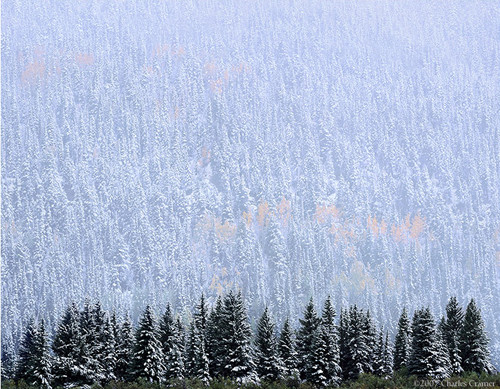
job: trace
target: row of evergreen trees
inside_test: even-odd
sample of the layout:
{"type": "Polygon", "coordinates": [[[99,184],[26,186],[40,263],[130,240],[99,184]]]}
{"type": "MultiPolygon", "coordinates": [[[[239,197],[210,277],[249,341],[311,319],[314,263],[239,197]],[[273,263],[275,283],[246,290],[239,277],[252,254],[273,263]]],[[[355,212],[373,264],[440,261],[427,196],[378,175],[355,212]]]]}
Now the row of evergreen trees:
{"type": "Polygon", "coordinates": [[[258,322],[254,340],[241,293],[230,292],[224,297],[219,297],[210,311],[203,294],[187,330],[169,305],[158,322],[148,305],[134,330],[128,316],[119,324],[115,314],[105,312],[99,302],[92,304],[87,300],[80,312],[75,303],[68,307],[60,321],[51,345],[43,319],[37,326],[33,320],[29,322],[20,345],[16,360],[3,352],[2,378],[24,380],[28,383],[40,386],[78,385],[122,380],[129,381],[141,378],[151,382],[165,382],[170,380],[190,378],[207,383],[213,378],[230,378],[238,382],[276,381],[282,379],[305,380],[319,387],[340,384],[342,380],[356,379],[361,373],[371,373],[381,377],[390,377],[394,370],[407,369],[408,373],[422,377],[444,378],[467,371],[492,373],[483,321],[473,299],[467,307],[465,314],[455,298],[451,298],[446,308],[446,315],[437,326],[429,309],[416,310],[411,325],[406,310],[402,312],[393,349],[388,333],[376,326],[369,312],[354,305],[341,311],[338,323],[331,299],[325,301],[321,316],[316,312],[312,298],[307,305],[296,332],[287,318],[279,335],[269,309],[265,309],[258,322]]]}

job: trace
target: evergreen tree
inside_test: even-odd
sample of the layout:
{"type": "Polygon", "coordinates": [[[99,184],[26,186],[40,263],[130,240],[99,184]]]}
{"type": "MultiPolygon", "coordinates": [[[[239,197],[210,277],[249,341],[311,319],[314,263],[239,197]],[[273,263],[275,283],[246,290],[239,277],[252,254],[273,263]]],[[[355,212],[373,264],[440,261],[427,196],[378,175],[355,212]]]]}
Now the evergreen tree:
{"type": "Polygon", "coordinates": [[[320,336],[324,344],[325,350],[325,354],[323,355],[324,365],[324,373],[328,384],[339,385],[341,378],[341,374],[339,344],[337,327],[335,324],[335,311],[332,304],[330,296],[329,295],[325,302],[321,319],[321,329],[320,336]]]}
{"type": "Polygon", "coordinates": [[[371,353],[371,345],[369,345],[367,336],[369,332],[367,327],[369,319],[355,304],[349,310],[349,322],[347,336],[346,372],[345,376],[350,379],[354,379],[358,378],[359,374],[366,372],[368,368],[372,369],[370,365],[371,353]]]}
{"type": "Polygon", "coordinates": [[[278,354],[277,343],[275,332],[275,325],[270,316],[267,307],[266,307],[258,323],[256,338],[256,355],[257,373],[262,380],[269,381],[274,381],[281,377],[282,369],[281,361],[278,354]]]}
{"type": "Polygon", "coordinates": [[[23,380],[27,382],[31,381],[32,377],[31,375],[32,371],[31,370],[33,362],[33,357],[35,353],[36,342],[37,334],[37,329],[34,320],[30,319],[23,334],[23,337],[20,344],[18,354],[18,362],[16,368],[16,380],[23,380]]]}
{"type": "Polygon", "coordinates": [[[115,375],[117,379],[125,381],[131,378],[132,369],[133,351],[134,341],[132,325],[128,316],[128,314],[119,329],[116,341],[116,358],[115,375]]]}
{"type": "Polygon", "coordinates": [[[133,361],[132,366],[134,378],[143,378],[150,382],[162,382],[165,373],[164,358],[160,341],[158,340],[156,330],[156,325],[151,307],[147,305],[146,309],[139,322],[135,337],[135,343],[133,351],[133,361]]]}
{"type": "Polygon", "coordinates": [[[464,313],[457,301],[456,297],[451,297],[446,307],[446,320],[442,327],[443,337],[448,349],[452,373],[454,375],[460,375],[463,371],[461,364],[462,362],[460,352],[460,335],[462,327],[463,327],[464,313]]]}
{"type": "Polygon", "coordinates": [[[377,338],[375,353],[374,352],[372,361],[373,371],[374,374],[380,377],[384,376],[384,369],[385,365],[384,361],[385,357],[385,347],[383,335],[383,331],[381,329],[377,338]]]}
{"type": "Polygon", "coordinates": [[[412,350],[408,366],[409,373],[420,377],[443,378],[447,377],[447,369],[446,362],[443,357],[439,336],[436,332],[434,321],[429,308],[415,311],[412,323],[412,350]]]}
{"type": "Polygon", "coordinates": [[[207,323],[207,353],[209,360],[209,371],[211,377],[217,377],[222,376],[223,370],[223,365],[222,363],[224,351],[221,347],[223,340],[222,318],[223,314],[223,303],[221,297],[219,296],[209,316],[207,323]]]}
{"type": "Polygon", "coordinates": [[[280,336],[278,345],[279,355],[284,367],[283,375],[287,378],[295,378],[299,377],[299,372],[297,368],[298,359],[296,349],[294,335],[288,317],[284,323],[280,336]]]}
{"type": "Polygon", "coordinates": [[[101,314],[100,310],[96,312],[93,304],[87,299],[86,298],[80,316],[81,352],[79,356],[79,369],[83,379],[83,383],[89,384],[100,381],[103,377],[102,370],[102,365],[98,355],[99,348],[104,345],[98,344],[98,328],[100,328],[101,322],[100,324],[101,317],[97,317],[97,313],[100,315],[101,314]],[[99,323],[95,321],[98,319],[99,323]]]}
{"type": "Polygon", "coordinates": [[[434,378],[443,379],[452,376],[452,367],[450,359],[449,350],[444,339],[443,327],[444,329],[445,321],[443,317],[441,322],[438,326],[436,330],[436,338],[435,343],[437,350],[437,368],[434,374],[434,378]]]}
{"type": "Polygon", "coordinates": [[[363,371],[366,373],[372,373],[373,369],[371,356],[375,354],[377,342],[377,335],[375,325],[371,317],[370,311],[368,311],[362,315],[362,326],[364,334],[364,344],[367,349],[367,355],[363,363],[363,371]]]}
{"type": "Polygon", "coordinates": [[[343,379],[348,379],[348,373],[349,349],[349,342],[350,324],[349,311],[346,309],[341,309],[339,320],[339,342],[340,364],[343,379]]]}
{"type": "Polygon", "coordinates": [[[185,374],[184,359],[184,332],[179,318],[173,323],[172,330],[172,334],[169,341],[168,350],[165,355],[166,378],[167,380],[178,379],[183,379],[185,374]]]}
{"type": "Polygon", "coordinates": [[[194,316],[195,323],[200,335],[201,339],[205,344],[206,341],[206,336],[208,317],[209,316],[208,307],[205,300],[204,294],[202,293],[199,304],[196,306],[196,310],[194,316]]]}
{"type": "Polygon", "coordinates": [[[1,356],[1,380],[9,380],[15,378],[16,356],[12,336],[9,335],[2,343],[1,356]]]}
{"type": "Polygon", "coordinates": [[[81,363],[82,344],[83,342],[80,331],[79,320],[79,312],[76,304],[72,303],[66,310],[58,326],[53,340],[52,347],[55,356],[53,373],[56,387],[64,384],[73,385],[83,383],[81,363]]]}
{"type": "Polygon", "coordinates": [[[384,363],[382,373],[382,377],[387,378],[391,376],[393,371],[393,352],[391,344],[390,344],[388,332],[386,332],[386,334],[384,346],[384,363]]]}
{"type": "Polygon", "coordinates": [[[34,338],[34,351],[31,357],[31,364],[29,373],[30,377],[27,381],[27,383],[40,387],[50,388],[52,380],[52,365],[48,335],[46,331],[44,321],[41,320],[34,338]]]}
{"type": "Polygon", "coordinates": [[[471,371],[479,373],[484,372],[491,373],[493,369],[489,359],[488,340],[485,331],[483,322],[480,311],[472,298],[466,309],[463,325],[460,332],[460,346],[462,362],[462,367],[464,371],[471,371]]]}
{"type": "Polygon", "coordinates": [[[411,330],[410,321],[407,314],[406,308],[403,308],[403,311],[400,317],[398,324],[398,328],[394,346],[394,370],[396,371],[408,365],[409,359],[411,352],[411,330]]]}
{"type": "Polygon", "coordinates": [[[186,359],[186,369],[189,377],[198,379],[207,385],[210,380],[209,369],[209,363],[201,333],[196,324],[196,321],[193,321],[190,326],[187,346],[186,359]]]}
{"type": "Polygon", "coordinates": [[[314,307],[313,299],[311,298],[305,309],[303,319],[299,320],[300,325],[297,337],[298,366],[302,380],[311,381],[314,368],[312,358],[319,326],[320,326],[321,320],[318,316],[314,307]]]}
{"type": "Polygon", "coordinates": [[[246,311],[241,293],[236,294],[231,291],[225,296],[221,319],[222,340],[220,346],[222,349],[221,361],[222,373],[223,376],[235,379],[239,383],[256,381],[255,366],[252,357],[251,340],[252,332],[247,318],[246,311]]]}

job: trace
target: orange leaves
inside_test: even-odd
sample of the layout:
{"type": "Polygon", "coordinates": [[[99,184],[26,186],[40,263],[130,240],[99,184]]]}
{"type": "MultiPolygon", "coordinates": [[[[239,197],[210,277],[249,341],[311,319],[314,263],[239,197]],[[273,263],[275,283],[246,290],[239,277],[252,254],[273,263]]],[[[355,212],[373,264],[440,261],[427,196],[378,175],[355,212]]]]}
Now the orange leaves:
{"type": "Polygon", "coordinates": [[[211,157],[211,151],[204,146],[201,151],[201,158],[198,160],[198,164],[200,167],[204,167],[210,163],[211,157]]]}
{"type": "Polygon", "coordinates": [[[242,216],[248,228],[249,227],[250,227],[252,223],[253,219],[252,214],[249,210],[248,212],[243,212],[243,214],[242,216]]]}
{"type": "Polygon", "coordinates": [[[267,225],[269,221],[268,218],[270,214],[269,209],[269,202],[265,201],[260,203],[259,204],[257,208],[257,221],[260,227],[267,225]]]}
{"type": "Polygon", "coordinates": [[[340,214],[340,210],[334,205],[317,205],[316,208],[316,212],[314,216],[314,217],[318,223],[323,224],[330,220],[334,219],[334,220],[339,218],[340,214]]]}
{"type": "Polygon", "coordinates": [[[224,91],[224,87],[228,85],[232,79],[236,78],[239,74],[244,73],[251,73],[251,67],[245,62],[241,62],[237,65],[233,65],[225,68],[219,67],[213,62],[207,62],[204,66],[204,72],[207,79],[208,86],[213,94],[220,94],[224,91]]]}
{"type": "Polygon", "coordinates": [[[287,226],[290,219],[292,217],[291,212],[291,202],[284,197],[283,197],[280,203],[277,207],[277,213],[279,218],[282,222],[284,226],[287,226]]]}
{"type": "Polygon", "coordinates": [[[75,56],[76,63],[81,66],[86,65],[91,65],[93,64],[95,60],[93,55],[91,54],[77,53],[75,56]]]}
{"type": "Polygon", "coordinates": [[[214,229],[216,233],[217,238],[222,242],[228,241],[234,237],[236,232],[236,225],[228,221],[222,223],[220,218],[214,216],[208,213],[206,213],[198,224],[197,227],[206,232],[208,232],[214,229]]]}
{"type": "Polygon", "coordinates": [[[393,238],[396,242],[402,242],[406,243],[410,239],[417,241],[424,230],[426,225],[425,218],[423,218],[419,215],[415,215],[411,221],[409,213],[404,222],[398,225],[393,225],[391,229],[391,234],[393,238]]]}
{"type": "Polygon", "coordinates": [[[28,64],[24,70],[21,75],[21,81],[24,83],[34,82],[40,80],[44,78],[45,74],[46,67],[44,62],[39,61],[35,61],[34,63],[28,64]]]}

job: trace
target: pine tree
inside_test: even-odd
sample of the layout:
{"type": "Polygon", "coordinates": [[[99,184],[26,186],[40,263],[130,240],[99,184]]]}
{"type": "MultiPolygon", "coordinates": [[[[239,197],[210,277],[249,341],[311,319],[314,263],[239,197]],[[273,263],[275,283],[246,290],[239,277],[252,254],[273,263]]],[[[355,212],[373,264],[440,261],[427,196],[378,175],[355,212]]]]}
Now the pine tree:
{"type": "Polygon", "coordinates": [[[281,377],[283,368],[278,354],[277,343],[275,332],[275,325],[270,316],[267,307],[266,307],[258,323],[256,338],[256,355],[257,373],[262,380],[269,381],[274,381],[281,377]]]}
{"type": "Polygon", "coordinates": [[[449,350],[444,339],[443,329],[445,324],[444,318],[442,318],[441,324],[437,326],[436,333],[435,343],[437,350],[436,365],[437,367],[433,375],[435,378],[442,379],[452,376],[452,367],[450,359],[449,350]]]}
{"type": "Polygon", "coordinates": [[[345,376],[349,379],[357,379],[360,374],[366,372],[367,369],[372,367],[369,364],[371,357],[371,345],[368,344],[367,340],[367,336],[369,332],[367,326],[369,319],[355,304],[349,310],[349,322],[347,336],[347,352],[345,366],[346,364],[346,372],[345,376]]]}
{"type": "Polygon", "coordinates": [[[30,377],[27,381],[27,383],[41,387],[50,388],[52,380],[52,365],[48,335],[46,331],[44,321],[41,320],[34,338],[34,351],[32,357],[31,355],[30,377]]]}
{"type": "Polygon", "coordinates": [[[460,375],[463,371],[461,364],[462,362],[460,352],[460,333],[463,326],[464,313],[457,301],[456,297],[451,297],[446,307],[446,320],[442,327],[444,341],[445,341],[448,349],[452,372],[453,375],[460,375]]]}
{"type": "Polygon", "coordinates": [[[409,359],[411,352],[411,330],[410,321],[407,314],[406,308],[404,308],[399,320],[398,325],[398,329],[397,334],[395,339],[394,352],[394,370],[396,371],[404,367],[408,366],[409,359]]]}
{"type": "Polygon", "coordinates": [[[15,378],[16,356],[12,336],[9,335],[3,342],[2,340],[1,359],[1,380],[10,380],[15,378]]]}
{"type": "Polygon", "coordinates": [[[52,348],[55,356],[53,373],[56,387],[64,384],[75,385],[85,382],[82,373],[81,361],[82,347],[83,342],[80,331],[79,318],[79,312],[76,304],[72,303],[66,310],[59,324],[52,344],[52,348]]]}
{"type": "Polygon", "coordinates": [[[223,304],[221,297],[218,297],[215,304],[209,316],[207,323],[207,355],[209,359],[209,371],[211,377],[220,377],[223,373],[223,365],[222,363],[224,350],[222,350],[221,345],[223,341],[223,330],[222,326],[223,304]]]}
{"type": "Polygon", "coordinates": [[[37,334],[37,329],[35,324],[34,319],[30,319],[28,323],[24,332],[23,337],[20,344],[18,354],[18,362],[16,368],[16,375],[15,373],[16,380],[23,380],[27,382],[30,382],[32,378],[31,374],[31,370],[33,362],[33,357],[35,353],[36,342],[37,334]]]}
{"type": "Polygon", "coordinates": [[[246,311],[241,293],[235,294],[231,291],[225,296],[221,318],[222,340],[220,346],[222,349],[221,361],[222,375],[234,379],[240,383],[256,381],[255,366],[252,357],[251,340],[252,332],[247,318],[246,311]]]}
{"type": "Polygon", "coordinates": [[[367,311],[363,316],[362,322],[363,322],[362,326],[364,334],[364,344],[367,349],[366,357],[363,363],[363,371],[366,373],[372,373],[373,369],[371,357],[376,351],[377,337],[377,333],[375,326],[371,317],[370,311],[367,311]]]}
{"type": "Polygon", "coordinates": [[[287,378],[299,378],[299,372],[297,368],[298,358],[296,350],[294,335],[288,317],[284,323],[280,336],[278,345],[279,355],[282,361],[284,369],[283,375],[287,378]]]}
{"type": "Polygon", "coordinates": [[[162,382],[165,373],[164,358],[160,342],[157,337],[156,326],[153,313],[150,306],[147,307],[139,322],[135,337],[135,343],[133,351],[133,361],[132,366],[134,378],[142,378],[150,382],[162,382]]]}
{"type": "Polygon", "coordinates": [[[311,380],[314,368],[312,358],[316,341],[321,320],[318,316],[314,307],[313,299],[311,298],[305,309],[303,319],[299,319],[300,327],[297,336],[298,366],[302,379],[307,381],[311,380]]]}
{"type": "Polygon", "coordinates": [[[383,373],[382,377],[387,378],[391,376],[393,371],[393,352],[392,347],[389,340],[389,335],[387,331],[386,334],[384,346],[384,363],[382,373],[383,373]]]}
{"type": "Polygon", "coordinates": [[[348,374],[349,350],[349,342],[350,324],[349,311],[346,309],[341,309],[339,320],[339,342],[340,364],[343,379],[348,379],[348,374]]]}
{"type": "Polygon", "coordinates": [[[377,338],[375,353],[373,355],[373,373],[380,377],[384,376],[384,365],[385,351],[383,335],[383,331],[381,329],[377,338]]]}
{"type": "Polygon", "coordinates": [[[421,377],[442,378],[446,377],[446,372],[447,368],[446,363],[443,358],[439,336],[436,332],[434,321],[429,308],[415,311],[412,323],[412,350],[408,366],[409,373],[416,376],[421,377]]]}
{"type": "MultiPolygon", "coordinates": [[[[98,343],[98,327],[101,323],[96,323],[96,317],[97,317],[94,305],[86,298],[83,308],[80,314],[81,352],[79,356],[79,371],[83,378],[83,383],[89,384],[100,381],[103,377],[101,361],[99,359],[98,350],[100,346],[98,343]]],[[[99,316],[98,321],[102,320],[99,316]]]]}
{"type": "Polygon", "coordinates": [[[328,384],[338,385],[340,383],[342,371],[340,365],[340,358],[338,334],[337,327],[335,324],[335,311],[332,304],[330,296],[329,295],[325,302],[321,319],[321,328],[320,337],[322,337],[325,349],[325,353],[323,357],[324,363],[324,373],[328,384]]]}
{"type": "Polygon", "coordinates": [[[460,346],[462,362],[462,367],[464,371],[470,371],[480,373],[482,372],[491,373],[493,369],[489,359],[488,340],[485,331],[483,322],[480,311],[472,298],[466,309],[463,325],[460,332],[460,346]]]}
{"type": "Polygon", "coordinates": [[[132,368],[134,339],[132,325],[128,316],[128,314],[119,329],[116,341],[116,359],[115,374],[116,378],[123,381],[127,381],[132,375],[132,368]]]}
{"type": "Polygon", "coordinates": [[[165,355],[166,379],[168,380],[179,379],[183,379],[185,374],[184,359],[184,332],[179,318],[173,324],[172,330],[172,334],[169,341],[168,350],[165,355]]]}
{"type": "Polygon", "coordinates": [[[191,322],[188,338],[186,357],[186,369],[189,377],[197,379],[206,384],[210,381],[209,368],[209,363],[201,333],[196,324],[196,321],[191,322]]]}

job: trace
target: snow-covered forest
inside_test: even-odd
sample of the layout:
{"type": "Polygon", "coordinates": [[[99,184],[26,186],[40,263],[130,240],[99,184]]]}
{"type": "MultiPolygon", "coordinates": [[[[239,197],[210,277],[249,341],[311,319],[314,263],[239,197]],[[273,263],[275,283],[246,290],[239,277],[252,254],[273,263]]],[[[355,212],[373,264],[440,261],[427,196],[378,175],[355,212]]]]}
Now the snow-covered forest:
{"type": "MultiPolygon", "coordinates": [[[[343,382],[357,380],[365,373],[387,380],[394,376],[410,376],[440,380],[465,373],[492,374],[494,370],[489,361],[488,341],[480,311],[473,299],[464,311],[453,296],[446,305],[446,314],[437,325],[429,308],[416,310],[410,323],[406,309],[401,314],[393,348],[387,331],[376,326],[370,313],[354,305],[341,311],[337,326],[336,313],[329,296],[318,315],[312,298],[307,304],[296,332],[286,317],[279,335],[272,312],[266,307],[259,320],[254,335],[249,324],[242,294],[230,291],[224,296],[218,298],[212,307],[208,306],[203,295],[194,310],[188,331],[168,303],[160,319],[156,318],[150,306],[146,307],[135,330],[128,316],[121,321],[114,312],[105,312],[99,302],[85,301],[81,310],[73,302],[63,313],[51,344],[43,318],[38,324],[31,318],[22,336],[18,354],[14,357],[12,349],[2,357],[2,380],[15,380],[16,385],[24,387],[21,381],[33,387],[84,387],[109,384],[116,388],[116,382],[161,383],[173,388],[177,381],[185,388],[209,385],[213,380],[230,379],[237,384],[282,382],[296,389],[300,383],[307,383],[309,388],[337,387],[343,382]]],[[[367,387],[397,387],[384,385],[367,387]]]]}
{"type": "Polygon", "coordinates": [[[374,321],[395,336],[399,313],[427,306],[440,318],[449,295],[456,295],[462,305],[474,297],[479,304],[490,337],[493,363],[500,361],[500,32],[500,8],[496,1],[318,1],[227,1],[93,0],[75,2],[14,0],[2,3],[2,238],[2,341],[18,343],[30,317],[42,318],[50,335],[69,303],[90,298],[137,321],[147,303],[158,315],[168,302],[186,318],[203,291],[210,304],[229,289],[241,289],[253,326],[267,304],[282,326],[282,317],[298,318],[310,297],[322,302],[330,294],[336,311],[353,303],[371,312],[374,321]]]}

